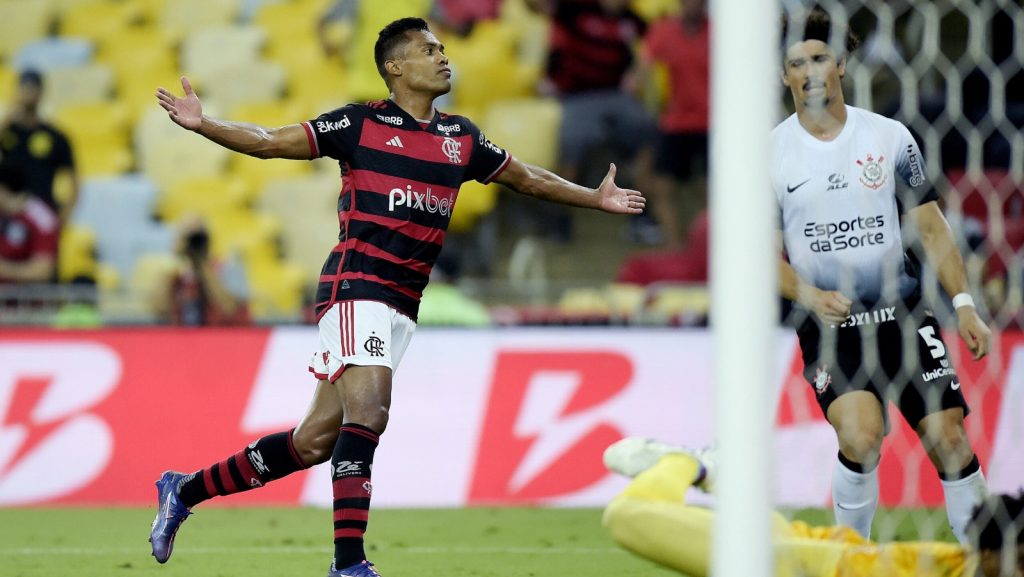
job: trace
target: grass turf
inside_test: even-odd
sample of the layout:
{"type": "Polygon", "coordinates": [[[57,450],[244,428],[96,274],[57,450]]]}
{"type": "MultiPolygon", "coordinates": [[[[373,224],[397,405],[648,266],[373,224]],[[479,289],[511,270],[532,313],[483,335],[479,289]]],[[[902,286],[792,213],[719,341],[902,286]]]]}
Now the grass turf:
{"type": "MultiPolygon", "coordinates": [[[[173,558],[162,567],[152,559],[147,538],[153,509],[0,509],[0,575],[7,577],[51,577],[59,574],[80,577],[201,577],[324,576],[332,556],[330,511],[305,508],[198,508],[178,535],[173,558]]],[[[619,577],[667,577],[675,575],[618,549],[600,526],[600,509],[475,508],[435,510],[375,510],[371,518],[367,552],[385,577],[533,577],[556,576],[619,577]]],[[[944,511],[880,511],[875,530],[887,539],[948,538],[944,511]]],[[[819,525],[830,522],[832,514],[818,510],[797,511],[794,516],[819,525]]]]}

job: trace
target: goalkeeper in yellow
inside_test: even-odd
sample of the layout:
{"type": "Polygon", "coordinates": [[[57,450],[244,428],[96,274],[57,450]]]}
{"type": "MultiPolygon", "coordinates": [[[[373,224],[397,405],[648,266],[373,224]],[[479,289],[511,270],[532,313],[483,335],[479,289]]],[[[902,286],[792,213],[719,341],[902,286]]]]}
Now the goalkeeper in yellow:
{"type": "MultiPolygon", "coordinates": [[[[798,521],[789,522],[779,513],[773,515],[777,577],[1024,577],[1024,494],[991,496],[977,506],[968,525],[969,546],[943,542],[905,542],[881,544],[864,539],[851,528],[842,526],[814,527],[798,521]]],[[[685,493],[692,486],[710,492],[714,477],[714,456],[707,450],[694,451],[631,436],[612,445],[605,452],[605,464],[610,470],[632,477],[633,481],[606,508],[603,521],[617,543],[633,553],[692,577],[704,577],[710,572],[713,510],[686,504],[685,493]]]]}

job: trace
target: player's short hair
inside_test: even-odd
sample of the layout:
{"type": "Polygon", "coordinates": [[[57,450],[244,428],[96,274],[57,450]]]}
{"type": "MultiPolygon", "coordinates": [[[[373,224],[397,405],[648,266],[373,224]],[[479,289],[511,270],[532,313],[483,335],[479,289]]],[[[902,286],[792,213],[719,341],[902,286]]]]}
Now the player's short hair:
{"type": "Polygon", "coordinates": [[[14,194],[23,194],[28,192],[28,176],[25,169],[21,166],[8,161],[9,162],[0,162],[0,185],[9,191],[14,194]]]}
{"type": "Polygon", "coordinates": [[[972,543],[978,551],[1000,551],[1006,542],[1024,544],[1024,490],[1016,495],[1003,494],[990,496],[974,508],[967,530],[972,543]]]}
{"type": "Polygon", "coordinates": [[[780,37],[782,53],[785,54],[786,49],[795,43],[808,40],[817,40],[832,46],[840,45],[833,37],[833,33],[845,33],[845,38],[842,44],[847,54],[853,51],[860,45],[860,38],[846,25],[838,25],[834,26],[830,14],[820,6],[816,5],[804,14],[798,13],[783,14],[781,21],[781,33],[780,37]]]}
{"type": "Polygon", "coordinates": [[[381,77],[390,85],[384,65],[386,61],[393,58],[395,50],[401,46],[407,40],[406,33],[412,31],[430,31],[428,23],[424,19],[415,17],[406,17],[394,21],[385,26],[380,32],[374,48],[374,57],[376,66],[381,77]]]}

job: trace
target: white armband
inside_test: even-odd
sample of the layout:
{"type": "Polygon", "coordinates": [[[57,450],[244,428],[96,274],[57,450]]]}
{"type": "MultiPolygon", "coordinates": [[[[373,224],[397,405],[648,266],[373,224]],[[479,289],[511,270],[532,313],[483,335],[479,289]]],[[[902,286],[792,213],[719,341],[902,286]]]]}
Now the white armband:
{"type": "Polygon", "coordinates": [[[956,295],[952,298],[952,304],[955,309],[968,306],[974,308],[975,306],[974,300],[970,294],[964,292],[956,295]]]}

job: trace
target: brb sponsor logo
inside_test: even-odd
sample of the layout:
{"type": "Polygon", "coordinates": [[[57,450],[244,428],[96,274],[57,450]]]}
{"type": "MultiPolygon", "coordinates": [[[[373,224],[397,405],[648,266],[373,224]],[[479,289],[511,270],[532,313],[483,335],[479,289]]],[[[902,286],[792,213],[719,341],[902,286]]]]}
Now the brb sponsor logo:
{"type": "Polygon", "coordinates": [[[7,342],[0,345],[0,506],[29,504],[63,497],[87,486],[106,469],[114,453],[114,433],[106,421],[90,411],[112,394],[121,378],[122,364],[117,353],[104,345],[88,342],[7,342]]]}
{"type": "Polygon", "coordinates": [[[379,114],[375,116],[383,122],[393,125],[397,126],[401,126],[403,123],[403,118],[399,116],[384,116],[379,114]]]}
{"type": "Polygon", "coordinates": [[[461,125],[444,125],[438,124],[437,127],[438,130],[448,136],[454,133],[460,133],[462,129],[461,125]]]}
{"type": "Polygon", "coordinates": [[[454,202],[454,194],[447,197],[440,197],[433,193],[429,186],[424,193],[413,190],[411,185],[407,185],[405,190],[395,187],[389,193],[389,211],[394,211],[396,207],[406,206],[411,209],[423,211],[433,214],[437,213],[450,218],[454,202]]]}
{"type": "Polygon", "coordinates": [[[859,217],[855,219],[821,223],[813,222],[806,223],[804,230],[805,237],[811,239],[810,247],[812,251],[817,253],[834,252],[852,248],[885,244],[885,234],[879,230],[885,226],[883,215],[869,217],[859,217]]]}
{"type": "Polygon", "coordinates": [[[346,114],[342,119],[337,121],[317,121],[316,123],[317,131],[321,133],[325,133],[350,127],[351,123],[346,114]]]}

